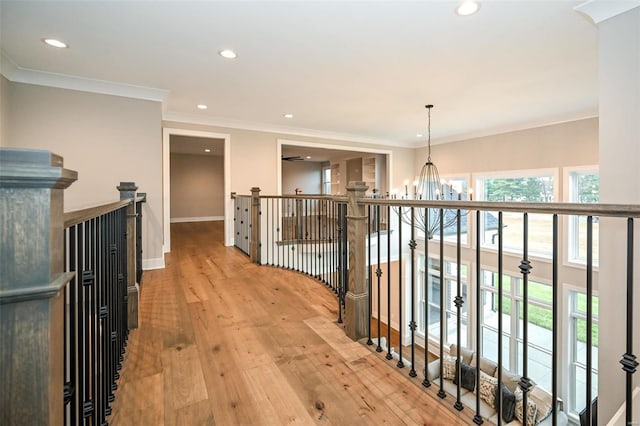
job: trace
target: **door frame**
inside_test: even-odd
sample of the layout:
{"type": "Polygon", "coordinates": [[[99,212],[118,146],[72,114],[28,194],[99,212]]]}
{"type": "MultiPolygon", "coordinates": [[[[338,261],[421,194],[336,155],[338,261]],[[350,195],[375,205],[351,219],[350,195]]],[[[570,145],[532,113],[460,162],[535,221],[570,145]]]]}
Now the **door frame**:
{"type": "Polygon", "coordinates": [[[171,250],[170,215],[170,139],[171,135],[189,136],[224,140],[224,245],[229,246],[233,245],[233,222],[231,202],[231,172],[230,149],[230,134],[217,133],[206,131],[200,131],[165,127],[163,128],[162,151],[163,189],[163,252],[168,254],[171,250]]]}

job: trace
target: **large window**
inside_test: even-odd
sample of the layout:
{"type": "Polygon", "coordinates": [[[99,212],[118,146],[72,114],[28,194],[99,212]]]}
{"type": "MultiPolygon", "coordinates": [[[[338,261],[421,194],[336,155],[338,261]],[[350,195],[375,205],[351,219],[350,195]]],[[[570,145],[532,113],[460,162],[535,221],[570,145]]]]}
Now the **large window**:
{"type": "MultiPolygon", "coordinates": [[[[445,345],[449,345],[457,342],[457,309],[454,303],[457,292],[457,263],[444,260],[444,267],[444,292],[444,309],[445,345]]],[[[428,299],[428,329],[429,337],[439,341],[441,324],[440,293],[442,288],[440,284],[440,263],[438,259],[429,258],[429,273],[427,285],[428,299]]],[[[461,327],[460,334],[462,346],[468,346],[468,333],[467,310],[468,306],[467,293],[467,265],[461,263],[460,267],[461,287],[461,295],[465,302],[461,309],[461,327]]],[[[419,317],[417,322],[419,334],[425,335],[425,309],[427,309],[424,280],[425,270],[425,257],[421,256],[419,260],[420,264],[419,295],[418,306],[419,317]]]]}
{"type": "Polygon", "coordinates": [[[322,170],[322,193],[326,195],[330,195],[331,193],[331,168],[329,167],[323,167],[322,170]]]}
{"type": "MultiPolygon", "coordinates": [[[[543,170],[530,172],[514,172],[506,175],[486,176],[477,179],[478,200],[501,202],[553,202],[555,198],[555,171],[543,170]]],[[[552,256],[552,215],[529,214],[529,250],[531,254],[548,257],[552,256]]],[[[522,252],[523,242],[523,213],[503,212],[503,248],[508,251],[522,252]]],[[[482,229],[481,235],[482,243],[485,247],[497,248],[498,222],[498,212],[487,212],[483,214],[481,223],[482,229]]]]}
{"type": "MultiPolygon", "coordinates": [[[[568,201],[579,203],[595,203],[599,202],[599,175],[595,168],[568,171],[569,194],[568,201]]],[[[587,216],[569,216],[568,236],[569,262],[586,263],[587,254],[586,250],[587,246],[587,216]]],[[[594,265],[598,265],[599,255],[599,217],[593,217],[593,259],[594,265]]]]}
{"type": "MultiPolygon", "coordinates": [[[[550,285],[529,280],[528,285],[528,374],[538,385],[551,390],[552,372],[551,366],[553,337],[552,332],[552,289],[550,285]]],[[[523,337],[524,329],[523,314],[524,310],[523,291],[523,282],[521,278],[503,274],[502,313],[503,334],[502,345],[502,360],[504,368],[522,375],[523,369],[523,337]]],[[[481,287],[482,355],[496,363],[498,359],[498,305],[499,301],[498,284],[499,275],[495,272],[488,270],[483,270],[481,287]]]]}
{"type": "MultiPolygon", "coordinates": [[[[569,316],[570,368],[570,387],[569,410],[577,414],[586,407],[586,376],[587,368],[586,364],[587,346],[586,342],[587,332],[587,299],[584,293],[572,291],[569,293],[570,305],[569,316]]],[[[592,389],[591,394],[593,399],[597,396],[598,386],[598,323],[599,299],[595,295],[592,301],[593,322],[592,333],[592,389]]]]}
{"type": "MultiPolygon", "coordinates": [[[[441,182],[443,191],[442,196],[444,200],[469,200],[468,189],[468,182],[467,178],[461,177],[448,177],[441,182]]],[[[457,240],[457,210],[446,210],[443,212],[444,220],[444,224],[443,233],[445,241],[455,243],[457,240]]],[[[468,242],[468,214],[466,210],[462,210],[460,219],[461,244],[466,245],[468,242]]],[[[439,210],[435,209],[431,209],[430,215],[434,217],[439,217],[439,210]]],[[[439,240],[440,236],[439,229],[434,232],[434,239],[439,240]]]]}

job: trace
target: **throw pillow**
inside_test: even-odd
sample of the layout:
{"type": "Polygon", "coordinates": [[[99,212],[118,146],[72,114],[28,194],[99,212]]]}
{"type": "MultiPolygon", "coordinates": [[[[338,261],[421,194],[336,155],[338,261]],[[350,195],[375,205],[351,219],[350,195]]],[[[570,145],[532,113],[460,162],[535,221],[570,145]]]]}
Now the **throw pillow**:
{"type": "MultiPolygon", "coordinates": [[[[516,398],[514,392],[513,394],[503,382],[501,385],[502,392],[501,399],[501,403],[502,417],[505,422],[508,423],[515,419],[516,398]]],[[[496,386],[496,400],[500,397],[498,388],[496,386]]]]}
{"type": "Polygon", "coordinates": [[[480,386],[479,390],[481,399],[483,399],[487,404],[493,408],[495,408],[496,395],[497,385],[497,378],[490,376],[485,373],[481,371],[480,374],[480,386]]]}
{"type": "MultiPolygon", "coordinates": [[[[476,380],[476,369],[464,363],[461,363],[461,367],[460,371],[461,375],[461,379],[460,383],[462,388],[469,390],[473,392],[475,388],[476,380]]],[[[458,384],[457,376],[455,377],[453,383],[458,384]]]]}
{"type": "Polygon", "coordinates": [[[456,361],[454,358],[450,357],[445,357],[443,364],[443,371],[442,375],[444,379],[451,380],[455,379],[456,371],[456,361]]]}
{"type": "Polygon", "coordinates": [[[552,395],[548,392],[539,386],[535,386],[530,392],[529,395],[530,399],[535,403],[537,408],[537,412],[536,419],[538,423],[543,421],[551,414],[553,407],[552,395]]]}
{"type": "MultiPolygon", "coordinates": [[[[537,413],[537,407],[534,401],[528,396],[526,413],[527,421],[527,425],[533,426],[535,424],[537,413]]],[[[514,393],[516,398],[515,416],[519,421],[523,423],[523,394],[521,388],[518,387],[514,393]]]]}

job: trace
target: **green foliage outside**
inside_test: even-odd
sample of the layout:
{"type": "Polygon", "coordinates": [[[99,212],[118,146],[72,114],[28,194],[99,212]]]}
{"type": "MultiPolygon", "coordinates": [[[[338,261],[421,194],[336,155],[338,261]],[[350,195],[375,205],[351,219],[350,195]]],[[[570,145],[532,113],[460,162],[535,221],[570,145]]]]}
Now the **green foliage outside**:
{"type": "MultiPolygon", "coordinates": [[[[529,304],[528,309],[528,322],[552,331],[553,318],[551,309],[529,304]]],[[[537,300],[548,303],[552,303],[552,290],[551,286],[546,285],[530,281],[528,291],[529,300],[537,300]]],[[[577,320],[577,337],[580,342],[586,343],[586,320],[577,320]]],[[[579,294],[576,301],[576,311],[586,314],[586,296],[583,294],[579,294]]],[[[512,303],[511,297],[503,296],[502,301],[502,309],[504,314],[511,315],[512,303]]],[[[598,347],[598,336],[599,332],[597,324],[593,324],[592,331],[592,345],[598,347]]],[[[503,290],[509,291],[511,284],[511,277],[507,276],[503,276],[503,290]]],[[[594,296],[592,309],[594,316],[598,316],[599,303],[599,299],[594,296]]],[[[498,294],[493,294],[493,305],[497,312],[498,300],[498,294]]],[[[497,287],[498,274],[494,274],[494,287],[497,287]]],[[[522,281],[519,281],[519,294],[523,293],[522,281]]],[[[519,319],[523,320],[523,314],[522,309],[519,309],[519,319]]]]}
{"type": "Polygon", "coordinates": [[[513,201],[536,202],[546,202],[553,201],[553,181],[552,177],[543,176],[539,177],[501,178],[494,178],[485,180],[485,199],[488,201],[513,201]]]}

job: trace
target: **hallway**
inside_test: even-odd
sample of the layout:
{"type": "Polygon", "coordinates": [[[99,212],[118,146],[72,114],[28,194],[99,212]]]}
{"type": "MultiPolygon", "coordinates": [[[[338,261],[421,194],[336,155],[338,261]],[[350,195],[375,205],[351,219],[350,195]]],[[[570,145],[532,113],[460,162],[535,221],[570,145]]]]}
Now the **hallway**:
{"type": "Polygon", "coordinates": [[[131,331],[124,364],[109,423],[116,425],[258,425],[303,424],[351,425],[437,425],[470,424],[472,416],[471,409],[453,413],[450,402],[441,404],[435,394],[438,388],[434,385],[426,391],[410,382],[408,377],[364,346],[350,340],[336,324],[337,304],[335,296],[320,283],[298,273],[252,264],[238,249],[223,246],[223,222],[172,223],[172,252],[166,256],[166,269],[145,272],[141,288],[140,328],[131,331]]]}

